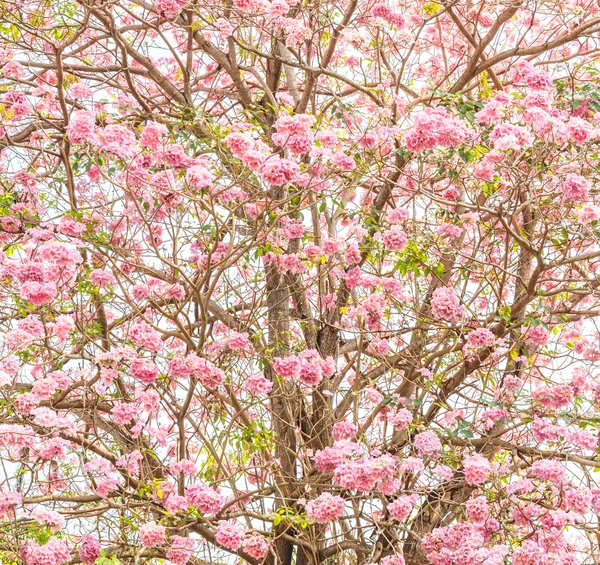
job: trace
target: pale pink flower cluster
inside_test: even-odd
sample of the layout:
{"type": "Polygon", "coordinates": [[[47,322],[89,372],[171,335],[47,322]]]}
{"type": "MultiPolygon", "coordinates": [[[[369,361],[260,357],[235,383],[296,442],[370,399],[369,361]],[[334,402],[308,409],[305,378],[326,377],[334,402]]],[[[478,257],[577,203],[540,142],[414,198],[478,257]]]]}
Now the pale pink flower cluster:
{"type": "Polygon", "coordinates": [[[262,560],[266,556],[269,551],[270,546],[268,541],[264,537],[257,533],[253,533],[245,538],[243,542],[243,550],[251,557],[258,560],[262,560]]]}
{"type": "Polygon", "coordinates": [[[283,358],[276,358],[273,363],[275,371],[283,378],[293,378],[309,386],[313,386],[321,382],[324,377],[329,377],[334,374],[336,369],[335,364],[332,358],[322,359],[316,350],[306,350],[298,356],[290,356],[283,358]]]}
{"type": "Polygon", "coordinates": [[[43,283],[31,281],[27,281],[22,284],[20,293],[20,297],[36,306],[40,306],[52,302],[57,297],[58,293],[57,287],[54,282],[43,283]]]}
{"type": "Polygon", "coordinates": [[[435,108],[428,108],[422,113],[416,116],[415,121],[415,127],[406,133],[405,137],[406,145],[411,151],[419,153],[425,150],[440,147],[444,148],[455,147],[465,140],[469,136],[469,131],[461,120],[453,118],[449,115],[446,109],[441,107],[435,108]]]}
{"type": "Polygon", "coordinates": [[[408,242],[408,236],[404,230],[398,225],[393,226],[383,234],[383,242],[386,248],[391,251],[400,252],[404,250],[408,242]]]}
{"type": "Polygon", "coordinates": [[[193,550],[196,544],[192,538],[173,535],[170,539],[171,546],[167,552],[166,558],[176,565],[184,565],[188,562],[192,555],[193,550]]]}
{"type": "Polygon", "coordinates": [[[218,524],[215,536],[215,541],[224,547],[233,551],[237,551],[241,547],[245,534],[245,528],[234,522],[222,521],[218,524]]]}
{"type": "Polygon", "coordinates": [[[306,513],[309,520],[322,524],[336,520],[343,514],[345,506],[345,501],[342,497],[328,493],[324,493],[315,499],[309,501],[306,505],[306,513]]]}
{"type": "Polygon", "coordinates": [[[156,364],[149,360],[148,359],[138,358],[131,363],[131,375],[135,378],[146,384],[152,384],[157,378],[159,370],[156,364]]]}
{"type": "Polygon", "coordinates": [[[466,514],[470,520],[476,523],[481,523],[485,521],[488,517],[489,513],[489,508],[487,500],[485,496],[479,496],[474,498],[469,499],[466,504],[466,514]]]}
{"type": "Polygon", "coordinates": [[[53,510],[47,509],[43,507],[35,507],[30,513],[30,517],[38,523],[48,526],[51,531],[56,532],[62,530],[64,527],[66,522],[64,517],[59,513],[53,510]]]}
{"type": "Polygon", "coordinates": [[[433,565],[470,565],[475,563],[489,565],[501,565],[505,562],[504,558],[509,552],[509,548],[503,544],[486,546],[486,531],[478,525],[463,521],[459,521],[449,526],[434,529],[431,533],[424,536],[422,546],[428,560],[433,565]]]}
{"type": "Polygon", "coordinates": [[[116,280],[114,275],[111,271],[104,269],[96,269],[91,271],[89,276],[89,280],[93,283],[101,288],[106,288],[107,286],[115,284],[116,280]]]}
{"type": "Polygon", "coordinates": [[[285,115],[279,118],[273,125],[276,130],[272,137],[274,142],[281,147],[286,147],[294,154],[300,154],[308,152],[313,146],[314,140],[314,135],[311,130],[315,121],[314,117],[307,114],[298,114],[293,116],[285,115]]]}
{"type": "Polygon", "coordinates": [[[187,0],[155,0],[154,2],[157,13],[162,16],[169,18],[173,17],[180,13],[187,3],[187,0]]]}
{"type": "Polygon", "coordinates": [[[531,145],[533,138],[527,129],[523,127],[504,123],[496,126],[490,134],[490,139],[494,144],[494,149],[501,151],[507,151],[511,149],[516,150],[521,150],[531,145]]]}
{"type": "Polygon", "coordinates": [[[6,492],[0,492],[0,518],[5,519],[10,511],[14,511],[15,507],[21,504],[22,496],[19,492],[8,491],[6,492]]]}
{"type": "Polygon", "coordinates": [[[258,395],[265,395],[271,392],[273,387],[273,383],[266,378],[261,374],[256,373],[256,374],[251,375],[245,379],[242,385],[244,390],[245,390],[251,394],[258,395]]]}
{"type": "Polygon", "coordinates": [[[255,140],[247,134],[233,132],[227,136],[225,142],[234,155],[242,160],[243,164],[251,170],[257,173],[266,182],[270,184],[280,186],[294,181],[298,179],[301,173],[300,168],[296,163],[287,159],[283,159],[276,155],[272,155],[268,147],[263,143],[255,140]]]}
{"type": "Polygon", "coordinates": [[[471,485],[480,485],[486,482],[492,470],[491,464],[488,459],[480,455],[476,454],[471,456],[466,456],[463,461],[463,465],[466,482],[471,485]]]}
{"type": "Polygon", "coordinates": [[[166,126],[152,121],[146,124],[140,136],[140,144],[153,150],[156,151],[160,148],[169,132],[166,126]]]}
{"type": "Polygon", "coordinates": [[[436,456],[442,451],[442,445],[438,436],[433,432],[423,432],[416,435],[413,440],[413,445],[420,457],[431,456],[436,456]]]}
{"type": "Polygon", "coordinates": [[[166,541],[166,528],[163,526],[154,522],[149,522],[141,525],[139,532],[140,539],[143,545],[147,547],[155,547],[162,544],[166,541]]]}
{"type": "Polygon", "coordinates": [[[579,202],[587,200],[591,186],[591,181],[580,175],[573,173],[568,173],[563,180],[561,184],[561,187],[566,200],[569,201],[579,202]]]}
{"type": "Polygon", "coordinates": [[[559,461],[546,459],[539,459],[541,460],[534,461],[530,469],[530,475],[541,480],[545,480],[557,486],[561,485],[565,482],[566,476],[566,472],[564,467],[559,461]]]}
{"type": "Polygon", "coordinates": [[[62,565],[69,562],[71,558],[70,549],[65,541],[52,537],[43,545],[39,545],[35,542],[30,540],[20,548],[19,555],[24,560],[27,565],[62,565]]]}
{"type": "Polygon", "coordinates": [[[447,287],[440,287],[433,291],[431,302],[431,310],[432,314],[435,318],[439,318],[447,320],[452,323],[458,323],[462,318],[464,310],[457,295],[455,294],[453,290],[447,287]]]}
{"type": "Polygon", "coordinates": [[[182,358],[174,358],[169,364],[170,373],[174,378],[189,379],[192,375],[199,379],[202,384],[208,388],[215,388],[225,381],[225,373],[211,362],[192,353],[182,358]]]}
{"type": "Polygon", "coordinates": [[[98,539],[90,535],[82,535],[82,542],[79,549],[78,553],[80,561],[88,565],[94,565],[95,561],[100,557],[100,551],[101,547],[98,539]]]}
{"type": "Polygon", "coordinates": [[[398,459],[388,454],[384,454],[376,457],[364,457],[360,459],[347,461],[337,465],[334,470],[333,481],[335,485],[352,490],[356,489],[365,492],[369,492],[377,486],[380,490],[385,489],[394,483],[395,475],[398,470],[398,459]]]}
{"type": "Polygon", "coordinates": [[[382,3],[378,3],[372,8],[371,13],[374,18],[380,18],[395,26],[399,27],[403,27],[405,23],[405,19],[401,14],[394,11],[388,4],[382,3]]]}
{"type": "Polygon", "coordinates": [[[404,522],[410,515],[415,504],[418,499],[417,495],[414,494],[408,495],[401,496],[387,506],[387,510],[392,517],[400,522],[404,522]]]}
{"type": "Polygon", "coordinates": [[[95,116],[92,112],[85,110],[75,110],[71,115],[69,123],[66,131],[68,137],[72,144],[80,145],[88,142],[92,143],[95,142],[97,137],[95,133],[95,116]]]}
{"type": "Polygon", "coordinates": [[[185,492],[187,500],[192,504],[196,506],[201,513],[208,515],[214,515],[218,513],[224,505],[225,499],[220,493],[219,491],[212,488],[208,485],[204,483],[197,482],[190,485],[185,492]]]}
{"type": "Polygon", "coordinates": [[[114,154],[122,158],[133,156],[136,141],[134,133],[122,125],[116,124],[110,124],[98,132],[99,142],[99,148],[104,151],[114,154]]]}
{"type": "Polygon", "coordinates": [[[188,476],[194,476],[197,472],[197,468],[196,463],[188,459],[182,459],[178,461],[172,461],[169,465],[169,472],[175,476],[181,474],[188,476]]]}
{"type": "Polygon", "coordinates": [[[142,347],[152,352],[159,352],[162,348],[162,341],[157,331],[148,323],[142,320],[137,320],[131,327],[129,333],[129,339],[135,344],[140,347],[142,347]]]}
{"type": "Polygon", "coordinates": [[[333,437],[334,441],[346,440],[353,439],[356,435],[358,431],[358,426],[351,422],[346,420],[337,422],[333,425],[332,430],[333,437]]]}
{"type": "Polygon", "coordinates": [[[391,414],[387,415],[387,421],[391,423],[394,427],[399,430],[403,430],[408,429],[413,420],[413,415],[408,409],[404,408],[400,408],[395,412],[391,414]]]}
{"type": "Polygon", "coordinates": [[[550,338],[550,334],[548,330],[542,325],[538,325],[527,328],[523,328],[523,332],[525,333],[525,342],[529,345],[535,346],[542,347],[548,344],[550,338]]]}

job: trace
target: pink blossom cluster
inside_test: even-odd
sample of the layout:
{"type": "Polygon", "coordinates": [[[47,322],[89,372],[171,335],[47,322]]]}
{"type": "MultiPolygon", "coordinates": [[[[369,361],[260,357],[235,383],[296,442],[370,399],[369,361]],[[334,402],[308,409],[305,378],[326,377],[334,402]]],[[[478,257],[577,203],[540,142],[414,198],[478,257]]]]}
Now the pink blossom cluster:
{"type": "Polygon", "coordinates": [[[208,484],[197,482],[188,486],[185,492],[186,497],[189,502],[197,507],[200,512],[207,515],[215,515],[220,511],[224,504],[225,500],[218,490],[213,489],[208,484]]]}
{"type": "Polygon", "coordinates": [[[448,148],[457,146],[468,137],[469,131],[461,120],[451,117],[445,108],[441,107],[435,108],[428,108],[415,117],[415,127],[407,132],[405,136],[406,145],[410,150],[418,153],[438,147],[448,148]]]}
{"type": "Polygon", "coordinates": [[[243,542],[243,550],[251,557],[258,560],[262,560],[267,554],[269,552],[270,546],[269,542],[260,534],[255,533],[246,537],[243,542]]]}
{"type": "Polygon", "coordinates": [[[452,323],[459,323],[464,315],[464,309],[454,291],[447,287],[440,287],[433,291],[431,302],[431,312],[434,317],[440,319],[444,319],[452,323]]]}
{"type": "Polygon", "coordinates": [[[154,522],[149,522],[141,525],[139,532],[140,539],[143,545],[147,547],[155,547],[166,542],[166,528],[163,526],[154,522]]]}
{"type": "Polygon", "coordinates": [[[322,524],[336,520],[343,514],[345,506],[345,501],[342,497],[326,492],[314,499],[307,502],[306,505],[306,513],[309,520],[322,524]]]}
{"type": "Polygon", "coordinates": [[[281,147],[286,147],[294,154],[300,154],[308,152],[312,148],[314,141],[314,135],[311,130],[315,121],[314,117],[307,114],[298,114],[293,116],[285,115],[281,117],[275,122],[273,126],[277,131],[273,136],[273,141],[281,147]]]}
{"type": "Polygon", "coordinates": [[[195,546],[196,545],[194,539],[177,535],[172,535],[169,540],[171,545],[166,554],[167,559],[176,565],[185,565],[191,557],[195,546]]]}
{"type": "Polygon", "coordinates": [[[232,551],[236,551],[241,547],[245,534],[245,529],[237,523],[229,521],[219,521],[215,535],[215,541],[222,546],[232,551]]]}
{"type": "Polygon", "coordinates": [[[333,375],[336,369],[335,364],[332,358],[322,359],[318,353],[314,350],[306,350],[298,356],[290,356],[283,358],[275,358],[273,365],[275,370],[282,378],[295,379],[307,385],[312,386],[316,385],[325,378],[333,375]]]}
{"type": "Polygon", "coordinates": [[[44,545],[39,545],[35,542],[31,540],[22,545],[19,551],[20,557],[24,560],[27,565],[62,565],[69,562],[71,558],[71,551],[65,540],[59,539],[55,537],[51,537],[44,545]]]}
{"type": "Polygon", "coordinates": [[[476,454],[477,455],[466,456],[463,461],[463,465],[466,482],[471,485],[480,485],[486,482],[492,470],[489,460],[480,455],[476,454]]]}

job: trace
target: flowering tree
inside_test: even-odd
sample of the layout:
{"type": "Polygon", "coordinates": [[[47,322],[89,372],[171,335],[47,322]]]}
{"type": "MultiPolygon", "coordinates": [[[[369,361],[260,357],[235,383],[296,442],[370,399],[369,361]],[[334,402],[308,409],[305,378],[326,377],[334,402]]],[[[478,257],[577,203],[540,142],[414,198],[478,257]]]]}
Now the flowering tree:
{"type": "Polygon", "coordinates": [[[3,0],[0,4],[0,274],[0,522],[0,557],[5,565],[184,563],[448,565],[546,565],[598,563],[600,385],[594,365],[600,358],[600,268],[598,120],[600,105],[600,9],[597,2],[361,0],[224,0],[3,0]]]}

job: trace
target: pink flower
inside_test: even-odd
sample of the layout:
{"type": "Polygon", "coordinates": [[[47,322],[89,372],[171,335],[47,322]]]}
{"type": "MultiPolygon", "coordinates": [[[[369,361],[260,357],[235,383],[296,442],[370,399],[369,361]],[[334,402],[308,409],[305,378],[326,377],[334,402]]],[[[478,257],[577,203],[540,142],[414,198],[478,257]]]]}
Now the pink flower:
{"type": "Polygon", "coordinates": [[[155,547],[162,544],[166,541],[166,528],[163,526],[154,522],[149,522],[141,525],[139,532],[140,539],[143,545],[147,547],[155,547]]]}
{"type": "Polygon", "coordinates": [[[582,201],[587,199],[591,185],[591,181],[580,175],[573,173],[568,173],[562,182],[561,187],[566,200],[571,201],[582,201]]]}
{"type": "Polygon", "coordinates": [[[270,546],[268,541],[264,537],[259,534],[252,534],[244,539],[243,544],[243,548],[245,552],[253,558],[258,560],[262,560],[267,554],[270,546]]]}
{"type": "Polygon", "coordinates": [[[11,233],[18,232],[21,227],[21,221],[17,218],[9,216],[5,216],[0,218],[0,224],[3,230],[11,233]]]}
{"type": "Polygon", "coordinates": [[[200,512],[207,515],[215,515],[220,511],[225,501],[224,497],[216,490],[204,483],[192,483],[186,490],[186,497],[189,502],[197,507],[200,512]]]}
{"type": "Polygon", "coordinates": [[[133,361],[131,365],[131,372],[134,378],[135,378],[146,384],[152,384],[157,378],[159,370],[155,363],[146,359],[140,358],[133,361]]]}
{"type": "Polygon", "coordinates": [[[30,540],[25,545],[21,546],[19,553],[27,565],[62,565],[70,561],[71,557],[69,547],[65,541],[52,537],[45,544],[40,546],[35,542],[30,540]]]}
{"type": "Polygon", "coordinates": [[[525,335],[525,341],[527,344],[542,347],[548,344],[550,336],[549,331],[544,327],[540,325],[527,328],[523,328],[525,335]]]}
{"type": "Polygon", "coordinates": [[[274,142],[281,147],[287,147],[292,153],[297,154],[305,153],[313,147],[314,139],[314,135],[310,130],[315,121],[315,118],[306,114],[299,114],[292,116],[286,115],[280,118],[274,123],[274,127],[277,131],[272,137],[274,142]]]}
{"type": "Polygon", "coordinates": [[[199,165],[195,165],[188,168],[186,175],[186,179],[189,184],[193,187],[198,189],[205,188],[213,186],[212,177],[210,173],[206,168],[199,165]]]}
{"type": "Polygon", "coordinates": [[[463,463],[465,478],[466,482],[471,485],[481,485],[486,481],[491,471],[491,464],[487,459],[479,455],[465,456],[463,463]]]}
{"type": "Polygon", "coordinates": [[[172,493],[164,500],[163,504],[165,508],[169,513],[173,514],[177,514],[178,512],[187,510],[189,507],[189,502],[186,497],[180,496],[176,494],[172,493]]]}
{"type": "Polygon", "coordinates": [[[577,218],[579,223],[585,225],[600,219],[600,209],[598,206],[590,205],[585,205],[577,211],[577,218]]]}
{"type": "Polygon", "coordinates": [[[411,412],[405,408],[399,408],[397,412],[388,416],[388,420],[396,429],[403,430],[408,429],[413,419],[411,412]]]}
{"type": "Polygon", "coordinates": [[[355,437],[358,431],[358,427],[351,422],[344,420],[346,421],[337,422],[334,424],[332,429],[333,439],[336,441],[351,439],[355,437]]]}
{"type": "Polygon", "coordinates": [[[95,284],[101,288],[106,288],[107,286],[115,284],[116,280],[112,272],[104,269],[95,269],[90,273],[89,278],[91,282],[95,284]]]}
{"type": "Polygon", "coordinates": [[[195,476],[197,472],[197,468],[195,463],[188,459],[182,459],[178,461],[174,461],[169,464],[169,472],[175,476],[181,473],[188,476],[195,476]]]}
{"type": "Polygon", "coordinates": [[[467,342],[471,347],[479,349],[479,348],[488,347],[494,344],[496,340],[496,336],[492,332],[486,328],[478,328],[468,334],[467,338],[467,342]]]}
{"type": "Polygon", "coordinates": [[[438,455],[442,449],[442,445],[437,435],[433,432],[423,432],[414,436],[413,445],[420,457],[438,455]]]}
{"type": "Polygon", "coordinates": [[[281,377],[286,378],[299,378],[302,367],[300,359],[293,356],[289,356],[284,358],[276,358],[274,361],[274,369],[281,377]]]}
{"type": "Polygon", "coordinates": [[[434,317],[445,319],[453,323],[459,323],[464,312],[463,308],[460,303],[460,299],[456,295],[449,287],[440,287],[433,291],[431,302],[431,310],[434,317]]]}
{"type": "Polygon", "coordinates": [[[171,546],[166,555],[169,560],[176,565],[185,565],[189,560],[192,555],[192,551],[195,546],[195,541],[191,538],[174,535],[170,537],[171,546]]]}
{"type": "Polygon", "coordinates": [[[577,117],[571,117],[567,125],[570,139],[580,146],[590,140],[593,134],[593,130],[590,124],[582,119],[577,117]]]}
{"type": "Polygon", "coordinates": [[[95,116],[93,113],[86,110],[75,110],[71,115],[69,123],[67,127],[67,135],[69,139],[73,144],[80,145],[89,142],[95,142],[96,138],[95,131],[95,116]]]}
{"type": "Polygon", "coordinates": [[[111,413],[111,420],[115,422],[118,425],[125,425],[129,423],[139,415],[139,408],[135,404],[127,403],[120,403],[112,408],[111,413]]]}
{"type": "Polygon", "coordinates": [[[36,306],[40,306],[52,302],[57,296],[58,292],[55,283],[43,283],[28,281],[21,285],[20,297],[36,306]]]}
{"type": "Polygon", "coordinates": [[[138,320],[131,328],[129,332],[129,338],[133,343],[150,351],[157,352],[162,349],[162,341],[157,331],[149,324],[142,320],[138,320]]]}
{"type": "Polygon", "coordinates": [[[49,527],[51,531],[56,532],[62,530],[64,527],[66,522],[64,517],[59,513],[53,510],[46,509],[41,507],[38,507],[30,512],[30,517],[37,522],[45,525],[49,527]]]}
{"type": "Polygon", "coordinates": [[[244,380],[242,385],[245,390],[250,393],[256,395],[264,395],[270,393],[273,387],[273,383],[266,378],[260,374],[255,374],[250,376],[244,380]]]}
{"type": "Polygon", "coordinates": [[[81,82],[79,82],[70,86],[68,90],[70,96],[74,98],[81,98],[85,99],[93,97],[93,93],[89,86],[81,82]]]}
{"type": "Polygon", "coordinates": [[[263,180],[268,183],[273,185],[280,186],[292,182],[297,179],[300,173],[300,169],[298,165],[291,161],[277,157],[272,157],[265,162],[261,168],[260,173],[263,180]]]}
{"type": "Polygon", "coordinates": [[[22,501],[22,495],[18,492],[9,491],[7,492],[0,492],[0,518],[6,518],[10,513],[14,512],[16,506],[20,505],[22,501]]]}
{"type": "Polygon", "coordinates": [[[407,244],[408,240],[408,236],[400,226],[392,226],[388,231],[384,233],[383,238],[383,243],[385,244],[386,248],[392,251],[400,252],[403,251],[407,244]]]}
{"type": "Polygon", "coordinates": [[[531,145],[533,139],[530,133],[525,128],[509,124],[499,124],[490,134],[490,139],[494,144],[494,149],[502,151],[508,151],[509,149],[520,150],[531,145]]]}
{"type": "Polygon", "coordinates": [[[578,489],[574,488],[569,488],[564,491],[564,503],[567,509],[582,515],[587,513],[590,511],[593,499],[592,491],[587,488],[582,488],[578,489]]]}
{"type": "Polygon", "coordinates": [[[441,107],[435,108],[426,108],[423,113],[416,116],[415,121],[415,127],[406,133],[405,138],[406,144],[409,150],[419,153],[427,149],[431,150],[437,147],[447,148],[457,146],[468,137],[469,131],[461,121],[451,117],[445,109],[441,107]]]}
{"type": "Polygon", "coordinates": [[[160,15],[170,18],[180,13],[187,3],[187,0],[155,0],[154,4],[157,12],[160,15]]]}
{"type": "Polygon", "coordinates": [[[466,513],[470,520],[476,523],[480,523],[484,522],[487,518],[489,514],[489,509],[486,497],[484,496],[478,496],[480,497],[473,498],[467,501],[466,506],[466,513]]]}
{"type": "Polygon", "coordinates": [[[141,133],[140,140],[140,144],[157,151],[163,142],[163,138],[168,135],[169,131],[165,125],[154,122],[148,122],[141,133]]]}
{"type": "Polygon", "coordinates": [[[201,383],[207,388],[215,388],[222,384],[225,380],[225,375],[222,370],[209,361],[201,358],[195,363],[194,371],[201,383]]]}
{"type": "Polygon", "coordinates": [[[98,539],[92,536],[88,535],[83,535],[81,545],[79,549],[79,557],[81,561],[87,565],[93,565],[98,557],[100,557],[100,543],[98,539]]]}
{"type": "Polygon", "coordinates": [[[59,315],[56,319],[53,330],[56,336],[63,342],[68,338],[71,333],[75,328],[75,323],[72,317],[67,315],[59,315]]]}
{"type": "Polygon", "coordinates": [[[530,472],[531,475],[541,480],[546,480],[555,485],[559,486],[563,484],[565,480],[565,469],[559,461],[551,460],[541,459],[536,461],[531,465],[530,472]]]}
{"type": "Polygon", "coordinates": [[[215,541],[224,547],[233,551],[237,551],[240,547],[245,534],[244,528],[233,522],[219,521],[215,535],[215,541]]]}
{"type": "Polygon", "coordinates": [[[321,524],[336,520],[343,514],[345,506],[345,501],[342,497],[328,493],[323,493],[318,497],[310,501],[306,504],[306,513],[308,519],[321,524]]]}
{"type": "Polygon", "coordinates": [[[404,522],[409,516],[417,499],[417,495],[405,495],[398,498],[386,507],[392,517],[400,522],[404,522]]]}
{"type": "Polygon", "coordinates": [[[120,157],[127,157],[132,155],[135,142],[135,137],[134,133],[125,127],[117,124],[110,124],[101,130],[100,135],[100,145],[103,150],[115,154],[120,157]]]}

